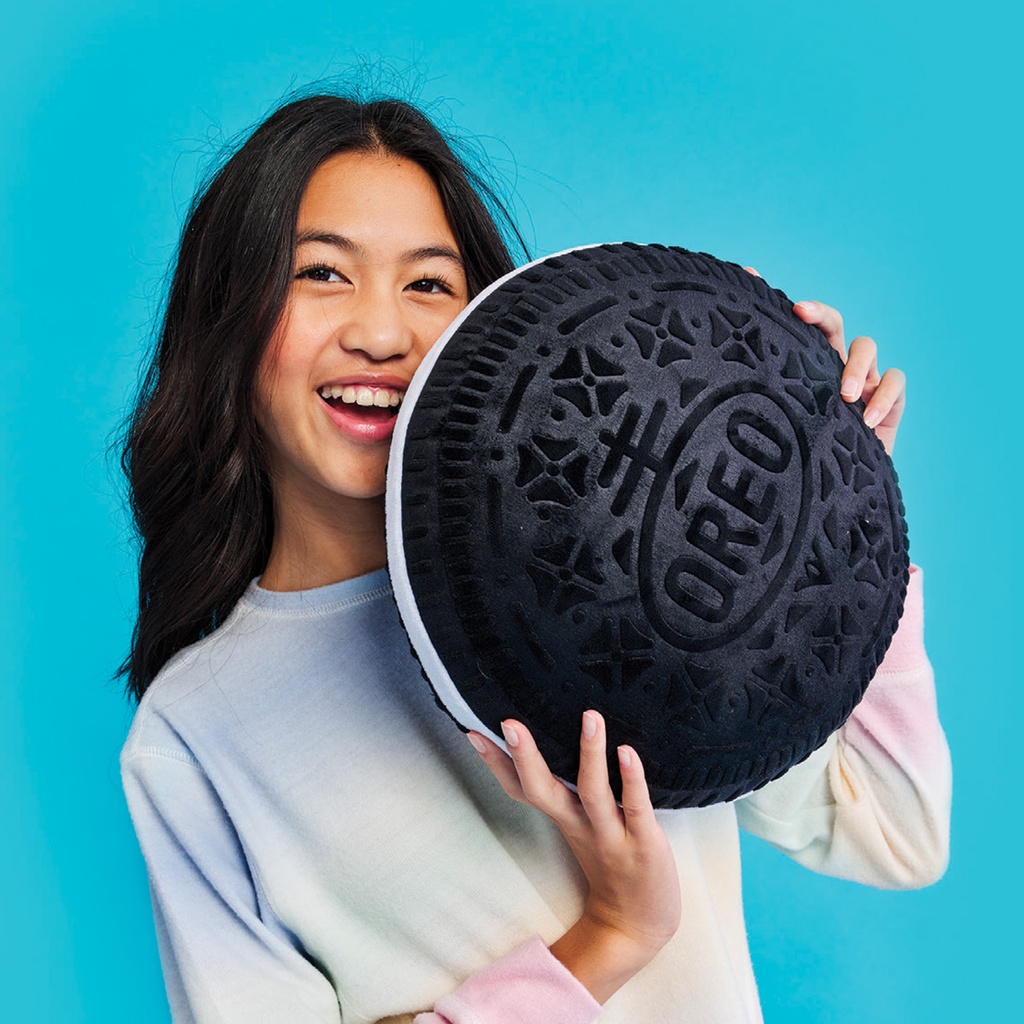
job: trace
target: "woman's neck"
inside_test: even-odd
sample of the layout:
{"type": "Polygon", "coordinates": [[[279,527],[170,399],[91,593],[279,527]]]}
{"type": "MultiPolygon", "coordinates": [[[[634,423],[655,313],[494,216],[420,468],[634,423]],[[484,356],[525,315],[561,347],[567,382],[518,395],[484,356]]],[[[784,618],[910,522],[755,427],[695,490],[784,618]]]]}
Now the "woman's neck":
{"type": "Polygon", "coordinates": [[[275,501],[275,529],[269,560],[260,580],[260,586],[267,590],[292,591],[311,589],[353,578],[381,568],[386,564],[386,544],[384,524],[384,499],[352,499],[340,510],[336,504],[328,508],[279,508],[275,501]]]}

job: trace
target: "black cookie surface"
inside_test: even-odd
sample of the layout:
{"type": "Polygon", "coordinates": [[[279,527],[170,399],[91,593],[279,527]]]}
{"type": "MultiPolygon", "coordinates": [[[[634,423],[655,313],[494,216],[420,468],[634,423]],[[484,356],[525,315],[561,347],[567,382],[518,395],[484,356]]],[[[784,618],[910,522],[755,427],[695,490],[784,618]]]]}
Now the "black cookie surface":
{"type": "Polygon", "coordinates": [[[908,576],[907,540],[896,476],[880,442],[838,393],[842,363],[820,332],[796,319],[787,297],[732,264],[676,248],[622,244],[578,249],[530,265],[479,298],[450,336],[403,409],[389,477],[389,558],[402,617],[440,702],[462,725],[498,734],[502,718],[524,720],[556,775],[575,780],[581,711],[596,707],[607,719],[610,744],[629,743],[640,752],[656,807],[694,806],[737,797],[776,777],[818,747],[849,716],[881,659],[899,620],[908,576]]]}

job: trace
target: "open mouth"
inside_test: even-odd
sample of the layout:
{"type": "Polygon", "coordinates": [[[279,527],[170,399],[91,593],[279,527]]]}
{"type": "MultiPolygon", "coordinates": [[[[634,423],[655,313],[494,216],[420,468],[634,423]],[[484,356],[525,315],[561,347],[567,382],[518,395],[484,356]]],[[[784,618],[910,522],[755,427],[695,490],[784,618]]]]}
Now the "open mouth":
{"type": "Polygon", "coordinates": [[[356,385],[326,385],[318,389],[318,393],[322,400],[335,409],[364,418],[377,420],[393,418],[402,402],[405,392],[395,388],[378,386],[356,385]]]}

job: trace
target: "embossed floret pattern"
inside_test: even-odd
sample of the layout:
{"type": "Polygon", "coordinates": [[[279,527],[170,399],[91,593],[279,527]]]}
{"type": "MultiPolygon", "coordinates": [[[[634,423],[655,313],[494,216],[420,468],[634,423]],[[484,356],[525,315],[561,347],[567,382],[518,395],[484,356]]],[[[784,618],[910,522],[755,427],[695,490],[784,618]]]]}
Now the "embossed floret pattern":
{"type": "Polygon", "coordinates": [[[580,713],[594,706],[607,719],[611,745],[628,742],[641,752],[656,807],[685,807],[735,798],[773,779],[818,747],[849,716],[879,663],[899,620],[908,577],[906,526],[895,472],[878,440],[862,421],[863,406],[839,398],[841,362],[819,331],[796,318],[785,295],[734,265],[684,249],[626,244],[582,248],[529,266],[480,299],[445,344],[411,410],[400,458],[402,556],[424,634],[468,707],[495,734],[506,716],[527,722],[554,772],[571,781],[576,775],[580,713]]]}

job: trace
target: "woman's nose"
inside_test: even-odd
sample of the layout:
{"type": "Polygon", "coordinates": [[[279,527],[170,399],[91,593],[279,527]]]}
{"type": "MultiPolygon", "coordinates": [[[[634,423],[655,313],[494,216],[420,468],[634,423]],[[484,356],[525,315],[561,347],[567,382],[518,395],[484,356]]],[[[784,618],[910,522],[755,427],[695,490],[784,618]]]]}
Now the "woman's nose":
{"type": "Polygon", "coordinates": [[[402,308],[400,300],[378,292],[366,295],[355,307],[350,309],[350,315],[339,331],[339,342],[346,351],[363,353],[376,362],[407,355],[413,344],[413,332],[402,308]]]}

